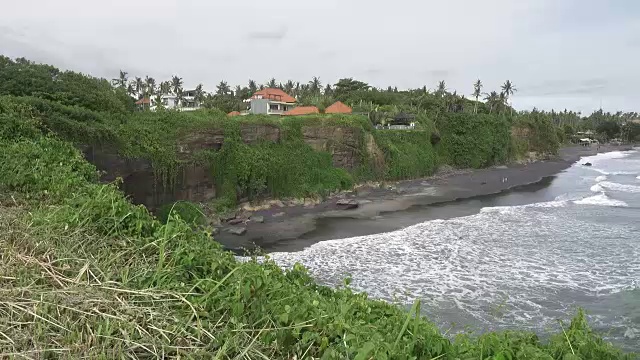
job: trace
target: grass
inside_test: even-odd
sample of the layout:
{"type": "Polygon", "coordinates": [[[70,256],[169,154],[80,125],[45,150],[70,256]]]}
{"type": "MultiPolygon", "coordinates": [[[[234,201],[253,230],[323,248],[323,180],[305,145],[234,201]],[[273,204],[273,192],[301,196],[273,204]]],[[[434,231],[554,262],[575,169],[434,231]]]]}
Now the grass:
{"type": "Polygon", "coordinates": [[[0,132],[0,263],[0,358],[41,359],[203,359],[516,359],[635,359],[635,355],[623,353],[591,331],[582,312],[545,344],[530,332],[487,333],[479,337],[464,335],[452,340],[443,335],[435,325],[420,314],[418,302],[408,312],[389,303],[371,299],[346,287],[333,289],[317,285],[301,264],[285,271],[270,260],[239,262],[214,241],[206,229],[195,230],[174,211],[163,224],[144,208],[130,204],[114,184],[98,184],[95,170],[70,143],[40,131],[41,119],[19,107],[0,101],[0,129],[12,129],[0,132]]]}

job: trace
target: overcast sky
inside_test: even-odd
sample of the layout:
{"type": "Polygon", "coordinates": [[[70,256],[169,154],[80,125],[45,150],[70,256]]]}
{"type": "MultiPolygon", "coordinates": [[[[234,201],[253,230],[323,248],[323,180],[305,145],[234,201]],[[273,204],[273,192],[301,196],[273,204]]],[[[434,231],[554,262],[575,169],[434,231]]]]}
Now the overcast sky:
{"type": "Polygon", "coordinates": [[[150,75],[160,81],[176,74],[183,77],[187,88],[202,82],[209,91],[222,79],[233,85],[246,84],[249,78],[265,84],[269,79],[307,81],[313,76],[319,76],[323,84],[345,77],[353,77],[379,87],[436,87],[439,80],[445,80],[449,89],[470,95],[475,79],[480,78],[485,85],[484,91],[496,90],[503,81],[510,78],[518,90],[512,101],[517,108],[571,109],[590,113],[602,105],[605,110],[640,111],[640,0],[303,0],[119,0],[99,1],[77,0],[4,0],[0,6],[0,53],[12,57],[20,56],[101,77],[114,78],[122,68],[132,76],[150,75]]]}

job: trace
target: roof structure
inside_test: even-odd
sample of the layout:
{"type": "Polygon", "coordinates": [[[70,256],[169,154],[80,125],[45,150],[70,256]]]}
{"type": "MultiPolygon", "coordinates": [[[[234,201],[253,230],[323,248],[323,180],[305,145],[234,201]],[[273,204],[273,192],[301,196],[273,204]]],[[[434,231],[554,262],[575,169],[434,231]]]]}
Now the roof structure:
{"type": "Polygon", "coordinates": [[[150,98],[145,98],[147,97],[143,98],[135,102],[136,105],[149,104],[151,104],[151,102],[150,98]]]}
{"type": "Polygon", "coordinates": [[[257,99],[261,98],[289,103],[295,103],[296,99],[291,96],[280,89],[274,88],[267,88],[257,91],[252,97],[253,99],[257,99]]]}
{"type": "Polygon", "coordinates": [[[336,102],[325,109],[325,113],[328,114],[351,114],[352,112],[352,108],[339,101],[336,101],[336,102]]]}
{"type": "Polygon", "coordinates": [[[284,113],[283,115],[290,116],[300,115],[317,114],[319,113],[319,109],[317,107],[313,106],[300,106],[295,108],[284,113]]]}

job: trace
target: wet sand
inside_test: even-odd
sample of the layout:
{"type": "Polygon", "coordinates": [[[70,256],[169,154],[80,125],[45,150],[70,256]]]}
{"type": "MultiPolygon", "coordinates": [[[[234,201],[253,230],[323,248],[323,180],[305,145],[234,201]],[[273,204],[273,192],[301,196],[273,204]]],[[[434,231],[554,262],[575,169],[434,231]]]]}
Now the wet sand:
{"type": "Polygon", "coordinates": [[[239,254],[259,248],[266,252],[287,251],[299,251],[315,243],[326,240],[388,232],[429,220],[471,215],[479,211],[478,206],[447,206],[460,201],[491,196],[507,191],[521,191],[534,190],[548,185],[555,175],[569,167],[582,157],[602,152],[630,150],[632,146],[601,146],[599,151],[594,147],[575,146],[561,149],[556,159],[523,164],[515,164],[476,170],[460,170],[427,178],[397,182],[387,187],[363,187],[313,206],[298,205],[281,207],[277,206],[252,213],[264,217],[264,224],[250,221],[242,225],[248,230],[243,236],[229,234],[224,226],[215,237],[224,247],[239,254]],[[360,204],[357,209],[341,210],[335,203],[341,198],[354,199],[360,204]]]}

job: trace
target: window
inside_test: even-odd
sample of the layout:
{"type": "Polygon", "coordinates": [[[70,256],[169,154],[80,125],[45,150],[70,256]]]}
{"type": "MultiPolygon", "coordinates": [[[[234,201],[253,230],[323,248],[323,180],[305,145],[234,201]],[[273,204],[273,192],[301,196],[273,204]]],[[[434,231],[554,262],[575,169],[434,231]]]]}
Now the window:
{"type": "Polygon", "coordinates": [[[270,104],[269,107],[270,111],[276,111],[280,110],[279,108],[279,104],[270,104]]]}

